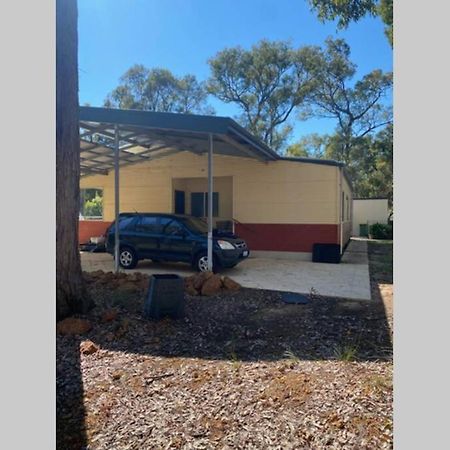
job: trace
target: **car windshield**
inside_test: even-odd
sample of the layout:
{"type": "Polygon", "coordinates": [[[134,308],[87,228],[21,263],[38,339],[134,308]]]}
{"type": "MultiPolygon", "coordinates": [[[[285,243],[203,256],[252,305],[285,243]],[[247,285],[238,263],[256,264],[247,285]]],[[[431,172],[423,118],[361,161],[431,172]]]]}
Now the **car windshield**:
{"type": "Polygon", "coordinates": [[[193,232],[206,233],[208,232],[208,226],[206,222],[201,219],[194,217],[183,218],[183,222],[188,229],[193,232]]]}

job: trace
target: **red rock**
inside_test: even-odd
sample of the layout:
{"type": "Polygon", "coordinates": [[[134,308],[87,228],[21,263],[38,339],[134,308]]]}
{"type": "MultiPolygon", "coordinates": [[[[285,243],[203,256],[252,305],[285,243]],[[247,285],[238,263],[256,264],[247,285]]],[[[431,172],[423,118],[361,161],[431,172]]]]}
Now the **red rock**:
{"type": "Polygon", "coordinates": [[[194,289],[200,290],[205,282],[214,275],[213,274],[212,272],[202,272],[194,276],[193,285],[194,289]]]}
{"type": "Polygon", "coordinates": [[[113,308],[114,309],[109,309],[104,311],[101,318],[102,322],[109,322],[113,321],[117,318],[118,312],[117,310],[113,308]]]}
{"type": "Polygon", "coordinates": [[[221,291],[222,285],[222,281],[220,276],[216,274],[212,274],[203,284],[201,290],[201,294],[207,296],[213,295],[221,291]]]}
{"type": "Polygon", "coordinates": [[[92,329],[92,325],[91,322],[85,319],[75,318],[67,318],[57,323],[57,333],[65,335],[78,335],[86,333],[92,329]]]}
{"type": "Polygon", "coordinates": [[[80,350],[82,354],[89,355],[94,353],[99,350],[99,347],[91,341],[89,340],[85,341],[83,341],[80,345],[80,350]]]}
{"type": "Polygon", "coordinates": [[[242,286],[238,283],[232,279],[226,276],[223,279],[223,285],[226,290],[232,291],[236,291],[240,290],[242,286]]]}

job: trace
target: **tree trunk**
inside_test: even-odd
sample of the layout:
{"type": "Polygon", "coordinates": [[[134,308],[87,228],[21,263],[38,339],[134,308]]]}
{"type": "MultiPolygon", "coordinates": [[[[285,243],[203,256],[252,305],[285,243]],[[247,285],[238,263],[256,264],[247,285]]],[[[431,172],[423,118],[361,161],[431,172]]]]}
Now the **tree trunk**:
{"type": "Polygon", "coordinates": [[[75,313],[84,313],[89,309],[91,302],[83,282],[78,244],[80,156],[79,147],[78,75],[77,52],[77,5],[76,0],[56,0],[56,7],[56,292],[57,320],[75,313]]]}

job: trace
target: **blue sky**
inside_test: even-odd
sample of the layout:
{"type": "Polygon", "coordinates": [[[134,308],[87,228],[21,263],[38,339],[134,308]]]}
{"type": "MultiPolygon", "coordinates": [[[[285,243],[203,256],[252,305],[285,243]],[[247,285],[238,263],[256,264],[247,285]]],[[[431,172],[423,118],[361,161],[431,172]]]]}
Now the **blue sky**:
{"type": "MultiPolygon", "coordinates": [[[[392,51],[384,34],[382,21],[377,18],[367,18],[357,23],[352,23],[347,30],[337,32],[334,23],[321,24],[310,10],[307,0],[108,0],[78,0],[79,16],[78,20],[79,40],[79,104],[89,103],[93,106],[101,106],[107,94],[118,85],[120,76],[132,65],[138,63],[146,66],[167,68],[177,75],[194,74],[200,80],[206,80],[209,74],[208,59],[225,47],[241,46],[247,49],[262,39],[277,40],[289,40],[295,48],[304,45],[322,45],[327,36],[344,38],[351,47],[351,58],[358,66],[358,77],[376,68],[392,71],[392,51]]],[[[315,119],[302,122],[293,118],[294,131],[291,142],[306,134],[314,132],[323,133],[332,132],[335,126],[333,120],[315,119]]],[[[235,116],[239,111],[232,105],[210,98],[210,104],[215,108],[217,115],[235,116]]]]}

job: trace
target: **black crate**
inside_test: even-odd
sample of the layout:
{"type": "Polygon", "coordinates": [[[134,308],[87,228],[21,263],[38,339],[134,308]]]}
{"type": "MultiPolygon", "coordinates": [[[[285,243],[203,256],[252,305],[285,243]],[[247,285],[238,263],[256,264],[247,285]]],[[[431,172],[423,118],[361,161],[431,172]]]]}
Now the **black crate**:
{"type": "Polygon", "coordinates": [[[150,277],[148,293],[145,301],[143,314],[145,318],[149,318],[158,319],[164,316],[169,316],[173,318],[180,318],[184,316],[184,281],[180,276],[171,274],[155,274],[150,277]]]}
{"type": "Polygon", "coordinates": [[[317,243],[313,245],[313,259],[312,257],[313,262],[334,263],[340,263],[341,258],[340,249],[340,244],[323,244],[317,243]]]}

